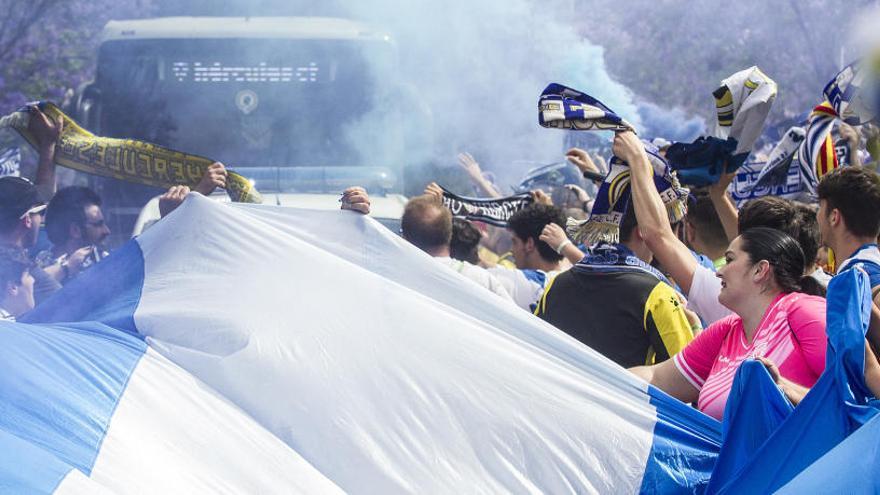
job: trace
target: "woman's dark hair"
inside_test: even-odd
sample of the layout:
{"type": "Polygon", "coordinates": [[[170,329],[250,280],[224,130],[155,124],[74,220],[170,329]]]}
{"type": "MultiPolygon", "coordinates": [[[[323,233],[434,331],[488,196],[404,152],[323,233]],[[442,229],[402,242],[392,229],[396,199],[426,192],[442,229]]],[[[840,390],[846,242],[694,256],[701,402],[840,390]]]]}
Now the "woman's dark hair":
{"type": "Polygon", "coordinates": [[[481,232],[467,220],[459,218],[453,218],[452,229],[452,237],[450,247],[450,257],[456,259],[474,264],[479,264],[478,247],[481,238],[481,232]]]}
{"type": "Polygon", "coordinates": [[[774,277],[777,284],[784,293],[795,292],[800,292],[813,295],[825,296],[825,290],[818,281],[809,275],[805,276],[804,271],[807,265],[803,251],[797,242],[790,236],[782,231],[765,227],[756,227],[747,230],[740,235],[742,249],[754,263],[765,260],[773,267],[774,277]]]}

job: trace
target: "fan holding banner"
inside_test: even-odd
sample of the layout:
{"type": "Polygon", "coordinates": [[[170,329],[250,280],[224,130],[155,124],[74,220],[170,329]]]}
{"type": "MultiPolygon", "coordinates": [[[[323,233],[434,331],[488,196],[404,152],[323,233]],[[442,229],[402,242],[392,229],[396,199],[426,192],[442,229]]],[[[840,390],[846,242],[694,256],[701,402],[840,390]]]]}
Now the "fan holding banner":
{"type": "MultiPolygon", "coordinates": [[[[40,102],[35,104],[41,112],[54,121],[63,123],[55,158],[55,162],[66,167],[84,172],[157,187],[166,188],[182,184],[194,189],[214,162],[212,159],[168,149],[154,144],[139,141],[96,136],[84,129],[51,102],[40,102]]],[[[234,172],[227,171],[226,190],[233,202],[262,203],[261,196],[248,179],[234,172]]],[[[36,141],[28,129],[28,122],[31,117],[29,105],[0,119],[0,126],[14,129],[30,144],[36,147],[36,141]]]]}

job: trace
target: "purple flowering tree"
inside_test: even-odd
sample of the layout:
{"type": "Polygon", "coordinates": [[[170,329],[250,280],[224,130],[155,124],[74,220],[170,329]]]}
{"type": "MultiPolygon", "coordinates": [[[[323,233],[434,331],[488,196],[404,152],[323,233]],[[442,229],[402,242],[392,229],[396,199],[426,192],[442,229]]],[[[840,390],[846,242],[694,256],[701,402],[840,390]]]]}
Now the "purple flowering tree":
{"type": "Polygon", "coordinates": [[[93,77],[96,52],[102,28],[109,19],[138,18],[151,15],[155,9],[151,0],[0,0],[0,113],[5,114],[32,100],[46,99],[61,103],[81,84],[93,77]]]}

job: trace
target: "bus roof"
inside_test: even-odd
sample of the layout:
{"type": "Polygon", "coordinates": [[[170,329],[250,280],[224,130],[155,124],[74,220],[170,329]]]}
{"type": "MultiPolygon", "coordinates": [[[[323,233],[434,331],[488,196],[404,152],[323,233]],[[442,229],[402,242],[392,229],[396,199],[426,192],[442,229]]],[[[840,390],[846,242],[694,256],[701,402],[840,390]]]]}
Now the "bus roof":
{"type": "Polygon", "coordinates": [[[187,39],[248,38],[325,39],[390,41],[390,37],[387,33],[375,30],[362,23],[346,19],[319,17],[164,17],[146,19],[109,21],[102,32],[102,42],[121,40],[150,39],[187,39]]]}

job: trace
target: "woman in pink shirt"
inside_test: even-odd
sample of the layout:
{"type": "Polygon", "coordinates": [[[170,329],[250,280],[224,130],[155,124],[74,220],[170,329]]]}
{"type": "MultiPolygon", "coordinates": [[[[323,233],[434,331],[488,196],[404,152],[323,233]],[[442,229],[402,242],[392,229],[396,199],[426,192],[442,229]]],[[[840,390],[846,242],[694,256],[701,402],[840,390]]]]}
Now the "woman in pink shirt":
{"type": "Polygon", "coordinates": [[[685,402],[695,402],[702,412],[721,420],[737,368],[744,360],[755,358],[765,363],[785,394],[796,404],[824,371],[826,346],[825,319],[825,300],[821,297],[804,293],[822,294],[822,289],[814,279],[804,276],[805,262],[803,252],[795,240],[778,230],[766,228],[754,228],[744,232],[731,243],[725,255],[728,263],[716,273],[723,283],[718,301],[735,313],[713,323],[672,359],[656,365],[631,368],[632,372],[673,396],[685,402]]]}

